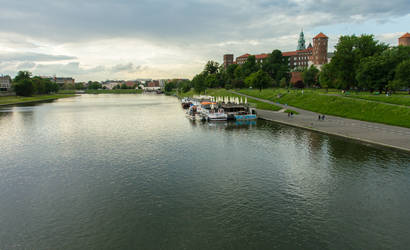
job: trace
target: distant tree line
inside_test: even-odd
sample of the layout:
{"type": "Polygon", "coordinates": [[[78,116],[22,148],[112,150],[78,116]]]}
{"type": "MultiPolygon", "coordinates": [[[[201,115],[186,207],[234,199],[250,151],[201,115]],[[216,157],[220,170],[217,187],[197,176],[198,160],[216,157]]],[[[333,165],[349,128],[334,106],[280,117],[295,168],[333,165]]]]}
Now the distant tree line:
{"type": "Polygon", "coordinates": [[[401,46],[391,47],[374,39],[374,35],[351,36],[341,36],[335,48],[334,55],[330,63],[322,66],[321,71],[314,66],[290,69],[289,64],[289,58],[282,56],[281,50],[275,50],[259,63],[254,56],[249,56],[244,64],[240,65],[236,64],[230,65],[227,69],[213,61],[209,61],[205,66],[203,71],[194,77],[191,84],[197,93],[204,92],[208,88],[254,88],[261,89],[269,87],[288,87],[291,76],[291,71],[298,71],[302,73],[303,85],[293,85],[289,87],[316,87],[327,88],[367,90],[373,91],[410,89],[410,47],[401,46]]]}
{"type": "Polygon", "coordinates": [[[328,88],[368,90],[372,91],[376,90],[381,91],[408,89],[410,88],[410,47],[406,46],[401,46],[391,47],[374,39],[373,35],[365,35],[357,36],[353,35],[351,36],[341,36],[338,43],[335,48],[335,54],[330,63],[323,66],[319,75],[319,83],[321,87],[328,88]]]}
{"type": "Polygon", "coordinates": [[[19,71],[15,78],[13,80],[13,89],[16,93],[16,95],[23,96],[31,96],[35,94],[48,94],[57,92],[59,89],[59,85],[49,79],[36,76],[32,77],[31,73],[27,71],[19,71]]]}
{"type": "Polygon", "coordinates": [[[191,90],[192,86],[192,82],[188,80],[184,80],[174,79],[165,84],[164,90],[166,91],[164,92],[170,92],[174,90],[176,90],[180,92],[185,93],[191,90]]]}
{"type": "Polygon", "coordinates": [[[192,86],[194,87],[195,91],[199,93],[204,91],[208,88],[240,88],[251,87],[259,89],[270,87],[278,87],[281,85],[286,86],[289,80],[289,72],[288,57],[282,56],[282,52],[279,50],[274,50],[268,57],[261,62],[257,61],[255,56],[249,56],[244,64],[234,64],[230,65],[225,69],[224,67],[213,61],[209,61],[202,72],[194,77],[192,81],[192,86]]]}

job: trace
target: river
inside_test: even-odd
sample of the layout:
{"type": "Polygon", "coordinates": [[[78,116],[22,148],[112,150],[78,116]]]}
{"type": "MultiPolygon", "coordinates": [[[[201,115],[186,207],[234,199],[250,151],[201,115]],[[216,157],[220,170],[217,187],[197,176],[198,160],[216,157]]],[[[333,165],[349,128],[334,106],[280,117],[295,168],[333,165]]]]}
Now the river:
{"type": "Polygon", "coordinates": [[[410,154],[259,120],[251,123],[194,123],[186,119],[178,100],[173,97],[150,95],[83,95],[78,97],[58,100],[53,102],[0,108],[0,249],[284,249],[406,249],[410,244],[410,154]]]}

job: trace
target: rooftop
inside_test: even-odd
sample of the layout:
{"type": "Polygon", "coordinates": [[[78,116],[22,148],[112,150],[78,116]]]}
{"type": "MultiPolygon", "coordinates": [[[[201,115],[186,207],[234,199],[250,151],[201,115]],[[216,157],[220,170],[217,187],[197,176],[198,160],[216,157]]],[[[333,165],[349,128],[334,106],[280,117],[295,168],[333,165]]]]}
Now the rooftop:
{"type": "Polygon", "coordinates": [[[319,38],[328,38],[326,35],[321,32],[319,34],[314,37],[314,39],[319,38]]]}
{"type": "Polygon", "coordinates": [[[407,32],[407,33],[400,37],[401,38],[410,38],[410,33],[407,32]]]}

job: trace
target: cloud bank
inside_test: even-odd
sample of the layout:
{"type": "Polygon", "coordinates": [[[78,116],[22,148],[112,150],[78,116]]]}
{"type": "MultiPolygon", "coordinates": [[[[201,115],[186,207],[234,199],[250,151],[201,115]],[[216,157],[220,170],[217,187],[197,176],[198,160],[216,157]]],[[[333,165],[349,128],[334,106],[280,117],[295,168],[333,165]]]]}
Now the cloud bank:
{"type": "Polygon", "coordinates": [[[58,74],[72,74],[82,80],[99,79],[111,74],[120,77],[190,77],[201,69],[204,62],[209,59],[221,61],[222,53],[241,54],[247,52],[256,53],[270,51],[274,49],[291,50],[295,48],[298,34],[303,27],[308,41],[318,32],[323,31],[330,35],[334,44],[340,34],[363,33],[374,33],[387,42],[395,42],[395,38],[387,35],[407,32],[405,23],[410,22],[410,2],[406,0],[394,0],[388,1],[372,0],[354,1],[314,0],[243,0],[231,1],[201,0],[182,0],[178,1],[160,0],[80,0],[34,0],[7,1],[1,0],[2,12],[0,19],[0,70],[10,72],[19,68],[29,67],[39,73],[58,74]]]}

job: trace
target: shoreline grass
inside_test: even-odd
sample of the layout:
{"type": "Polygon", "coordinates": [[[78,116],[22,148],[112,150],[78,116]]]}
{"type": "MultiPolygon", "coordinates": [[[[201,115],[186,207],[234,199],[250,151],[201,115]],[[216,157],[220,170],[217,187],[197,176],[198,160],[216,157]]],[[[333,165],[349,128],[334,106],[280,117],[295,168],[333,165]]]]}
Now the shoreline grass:
{"type": "Polygon", "coordinates": [[[410,128],[410,108],[403,106],[396,106],[380,102],[371,102],[357,98],[347,98],[336,95],[325,95],[313,90],[304,90],[303,95],[301,90],[294,90],[288,91],[284,89],[266,89],[259,92],[259,90],[247,89],[242,89],[237,91],[243,94],[276,102],[323,114],[331,115],[365,121],[374,122],[410,128]]]}
{"type": "Polygon", "coordinates": [[[29,97],[13,96],[0,97],[0,106],[4,106],[11,105],[29,103],[39,102],[48,101],[64,98],[73,97],[77,95],[71,94],[53,94],[51,95],[38,95],[29,97]]]}

